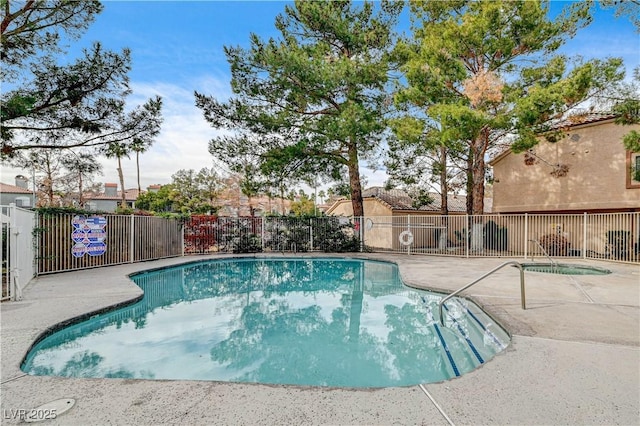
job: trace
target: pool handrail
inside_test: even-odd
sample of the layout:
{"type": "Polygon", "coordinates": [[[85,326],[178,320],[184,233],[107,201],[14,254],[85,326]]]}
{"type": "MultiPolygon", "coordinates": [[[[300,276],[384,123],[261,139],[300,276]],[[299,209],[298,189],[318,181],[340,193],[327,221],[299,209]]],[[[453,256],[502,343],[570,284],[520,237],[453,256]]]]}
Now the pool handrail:
{"type": "Polygon", "coordinates": [[[507,261],[498,266],[475,280],[445,297],[438,304],[440,324],[444,326],[443,306],[445,302],[472,286],[506,266],[511,265],[518,267],[520,274],[521,302],[522,309],[526,311],[525,288],[524,270],[521,263],[516,261],[507,261]]]}
{"type": "MultiPolygon", "coordinates": [[[[534,239],[529,239],[529,242],[533,242],[537,244],[538,247],[542,250],[545,255],[550,261],[553,267],[556,271],[558,267],[558,263],[554,261],[547,251],[538,240],[534,239]]],[[[533,260],[533,255],[532,258],[533,260]]]]}

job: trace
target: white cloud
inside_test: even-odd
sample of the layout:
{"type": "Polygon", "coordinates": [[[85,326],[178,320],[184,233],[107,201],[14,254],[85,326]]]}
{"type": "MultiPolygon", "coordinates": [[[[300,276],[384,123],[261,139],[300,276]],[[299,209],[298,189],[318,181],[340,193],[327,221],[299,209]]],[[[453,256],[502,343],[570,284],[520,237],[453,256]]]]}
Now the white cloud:
{"type": "MultiPolygon", "coordinates": [[[[202,111],[195,106],[194,87],[203,87],[202,92],[224,98],[229,96],[228,81],[211,79],[197,81],[193,84],[189,82],[179,85],[164,83],[153,84],[149,83],[132,85],[136,104],[158,94],[163,100],[163,115],[164,119],[161,132],[150,149],[140,156],[140,170],[141,184],[143,189],[152,184],[165,184],[171,182],[171,176],[180,169],[199,169],[213,166],[213,158],[208,151],[208,142],[217,132],[203,118],[202,111]]],[[[123,161],[123,170],[126,187],[136,187],[136,173],[135,156],[123,161]]],[[[116,161],[112,159],[102,159],[105,175],[104,182],[118,182],[116,161]]]]}

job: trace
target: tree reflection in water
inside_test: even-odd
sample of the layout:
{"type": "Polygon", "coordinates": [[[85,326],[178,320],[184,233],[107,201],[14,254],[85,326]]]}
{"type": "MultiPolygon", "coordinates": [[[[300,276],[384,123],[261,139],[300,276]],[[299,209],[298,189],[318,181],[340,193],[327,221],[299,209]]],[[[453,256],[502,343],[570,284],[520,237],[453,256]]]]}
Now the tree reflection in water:
{"type": "MultiPolygon", "coordinates": [[[[311,385],[367,387],[406,385],[443,380],[452,377],[452,368],[434,330],[436,326],[427,311],[436,307],[441,296],[410,289],[402,285],[397,267],[391,263],[345,259],[251,259],[247,258],[200,262],[141,274],[132,278],[146,293],[140,302],[62,330],[39,343],[29,356],[23,368],[29,374],[86,377],[172,378],[311,385]]],[[[461,352],[457,361],[462,372],[476,367],[463,338],[444,329],[452,349],[461,352]]],[[[467,328],[471,327],[464,316],[459,315],[460,324],[467,328]]]]}

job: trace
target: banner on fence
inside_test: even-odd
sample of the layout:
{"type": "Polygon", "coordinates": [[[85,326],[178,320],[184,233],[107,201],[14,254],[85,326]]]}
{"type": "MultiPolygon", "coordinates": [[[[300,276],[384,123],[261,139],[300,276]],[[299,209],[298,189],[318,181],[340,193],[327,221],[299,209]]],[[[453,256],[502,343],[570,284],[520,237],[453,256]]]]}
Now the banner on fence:
{"type": "Polygon", "coordinates": [[[71,237],[74,243],[71,250],[73,256],[78,258],[83,257],[86,253],[90,256],[102,256],[106,251],[106,233],[107,219],[103,216],[94,216],[88,217],[81,215],[76,215],[71,219],[72,227],[71,237]]]}

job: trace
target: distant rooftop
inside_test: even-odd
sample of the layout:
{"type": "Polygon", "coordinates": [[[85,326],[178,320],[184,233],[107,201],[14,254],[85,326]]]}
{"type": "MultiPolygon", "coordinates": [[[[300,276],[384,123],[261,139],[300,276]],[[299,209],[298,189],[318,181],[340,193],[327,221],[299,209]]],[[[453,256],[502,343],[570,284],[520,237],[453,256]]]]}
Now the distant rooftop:
{"type": "MultiPolygon", "coordinates": [[[[429,193],[432,200],[429,204],[424,205],[417,209],[413,207],[413,200],[404,190],[398,189],[386,189],[382,187],[371,187],[363,191],[363,198],[375,198],[388,205],[393,210],[437,211],[438,213],[441,209],[441,198],[440,194],[433,192],[429,193]]],[[[466,196],[462,195],[456,195],[450,194],[447,198],[449,212],[466,212],[466,196]]]]}
{"type": "Polygon", "coordinates": [[[567,128],[579,125],[589,124],[601,121],[608,120],[615,118],[618,115],[608,112],[589,112],[587,113],[582,113],[571,115],[567,117],[552,123],[550,129],[555,130],[567,128]]]}
{"type": "Polygon", "coordinates": [[[0,182],[0,193],[26,194],[32,194],[32,191],[29,190],[18,186],[4,183],[0,182]]]}
{"type": "MultiPolygon", "coordinates": [[[[87,196],[87,200],[110,200],[121,201],[121,191],[117,191],[117,195],[108,195],[104,194],[94,195],[87,196]]],[[[125,192],[125,200],[129,201],[133,201],[137,200],[139,193],[138,189],[126,189],[125,192]]]]}

